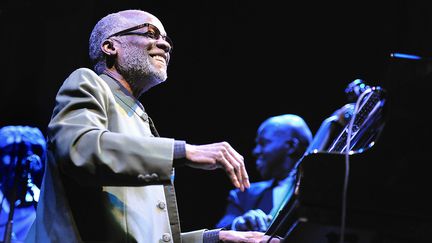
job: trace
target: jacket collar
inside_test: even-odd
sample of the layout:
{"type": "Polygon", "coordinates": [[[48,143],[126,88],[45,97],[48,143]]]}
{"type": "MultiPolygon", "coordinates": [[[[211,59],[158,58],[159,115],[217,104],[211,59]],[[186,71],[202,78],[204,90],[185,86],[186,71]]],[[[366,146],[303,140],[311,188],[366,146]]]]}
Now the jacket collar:
{"type": "Polygon", "coordinates": [[[127,111],[128,111],[128,115],[132,115],[132,113],[135,113],[147,122],[149,118],[142,104],[124,87],[117,80],[110,76],[106,74],[101,74],[100,76],[108,85],[113,92],[115,98],[120,106],[127,111]]]}

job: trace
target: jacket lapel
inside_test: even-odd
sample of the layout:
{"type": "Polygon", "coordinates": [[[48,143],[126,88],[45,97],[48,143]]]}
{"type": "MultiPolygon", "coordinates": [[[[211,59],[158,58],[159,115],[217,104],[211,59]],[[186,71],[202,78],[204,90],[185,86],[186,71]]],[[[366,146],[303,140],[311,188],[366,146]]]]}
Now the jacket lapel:
{"type": "Polygon", "coordinates": [[[149,123],[150,128],[151,132],[155,137],[160,137],[153,122],[146,112],[142,104],[134,97],[116,80],[105,74],[101,74],[100,77],[106,82],[113,92],[113,93],[118,104],[126,111],[127,111],[128,115],[132,115],[134,113],[140,117],[144,122],[149,123]]]}

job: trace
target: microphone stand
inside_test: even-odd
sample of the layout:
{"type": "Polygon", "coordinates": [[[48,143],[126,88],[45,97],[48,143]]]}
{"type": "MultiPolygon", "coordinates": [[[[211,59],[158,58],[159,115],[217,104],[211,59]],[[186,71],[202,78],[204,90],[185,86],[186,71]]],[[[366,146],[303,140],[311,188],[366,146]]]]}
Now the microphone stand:
{"type": "MultiPolygon", "coordinates": [[[[29,167],[27,159],[23,161],[22,153],[18,153],[18,156],[16,156],[16,161],[13,176],[14,176],[13,181],[13,185],[11,189],[5,188],[6,193],[4,195],[9,203],[9,207],[10,207],[8,216],[8,220],[4,232],[3,243],[11,243],[12,238],[13,220],[14,213],[15,209],[15,205],[17,201],[23,194],[23,192],[25,197],[27,185],[27,179],[29,168],[23,168],[25,167],[29,167]]],[[[7,188],[7,183],[6,186],[7,188]]]]}
{"type": "MultiPolygon", "coordinates": [[[[14,185],[14,189],[12,189],[10,200],[11,199],[10,203],[10,208],[8,216],[8,220],[5,229],[3,242],[5,243],[9,243],[11,242],[11,238],[13,225],[13,218],[15,206],[16,196],[16,189],[14,185]]],[[[8,200],[9,202],[9,197],[8,200]]]]}

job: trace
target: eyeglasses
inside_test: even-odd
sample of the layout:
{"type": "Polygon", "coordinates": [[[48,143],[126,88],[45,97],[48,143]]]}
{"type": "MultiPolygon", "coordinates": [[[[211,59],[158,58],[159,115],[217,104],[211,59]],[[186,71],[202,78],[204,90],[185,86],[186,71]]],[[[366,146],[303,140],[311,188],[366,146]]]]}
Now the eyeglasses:
{"type": "Polygon", "coordinates": [[[121,31],[115,33],[107,37],[107,39],[114,36],[135,35],[143,36],[154,40],[159,40],[157,39],[161,38],[169,43],[170,47],[169,53],[170,52],[171,52],[173,48],[173,43],[171,39],[167,36],[162,35],[157,27],[152,24],[148,23],[144,23],[121,31]],[[140,29],[146,27],[147,31],[143,33],[137,32],[132,32],[132,31],[140,29]]]}

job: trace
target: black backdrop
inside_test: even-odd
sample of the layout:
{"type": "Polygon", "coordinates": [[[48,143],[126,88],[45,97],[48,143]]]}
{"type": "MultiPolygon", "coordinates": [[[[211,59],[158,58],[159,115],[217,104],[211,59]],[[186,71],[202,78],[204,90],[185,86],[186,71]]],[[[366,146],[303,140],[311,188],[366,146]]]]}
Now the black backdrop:
{"type": "MultiPolygon", "coordinates": [[[[168,74],[168,81],[152,89],[140,98],[146,109],[155,122],[160,134],[198,144],[226,140],[244,156],[252,181],[259,180],[251,154],[254,144],[256,128],[267,117],[284,113],[293,113],[303,116],[315,133],[324,118],[346,102],[343,90],[347,83],[359,77],[374,85],[397,87],[399,92],[414,87],[423,91],[421,103],[412,102],[396,112],[409,112],[395,121],[399,128],[406,128],[403,138],[392,132],[389,136],[396,145],[395,150],[383,151],[382,160],[397,160],[400,152],[407,148],[403,144],[410,144],[409,149],[415,148],[416,152],[405,151],[405,169],[415,158],[416,162],[427,163],[427,140],[431,132],[427,125],[431,120],[427,117],[427,91],[432,85],[420,77],[426,77],[429,71],[426,64],[407,61],[407,65],[389,57],[392,51],[427,56],[432,54],[432,11],[429,4],[412,1],[392,1],[369,3],[358,1],[347,3],[298,3],[278,1],[130,1],[115,1],[99,0],[44,3],[40,1],[4,1],[0,2],[1,86],[0,125],[25,125],[38,126],[44,133],[50,117],[56,92],[63,81],[75,68],[89,67],[87,55],[88,37],[92,27],[100,17],[114,11],[132,8],[147,10],[161,19],[175,46],[168,74]],[[416,106],[415,113],[409,108],[416,106]],[[405,76],[399,76],[401,70],[405,76]],[[420,119],[423,125],[418,127],[420,119]]],[[[176,185],[183,231],[205,227],[212,228],[223,212],[228,191],[232,187],[223,171],[204,171],[181,167],[176,174],[176,185]]],[[[406,173],[407,180],[416,178],[415,173],[406,173]]],[[[416,91],[411,91],[410,96],[418,97],[416,91]]]]}

